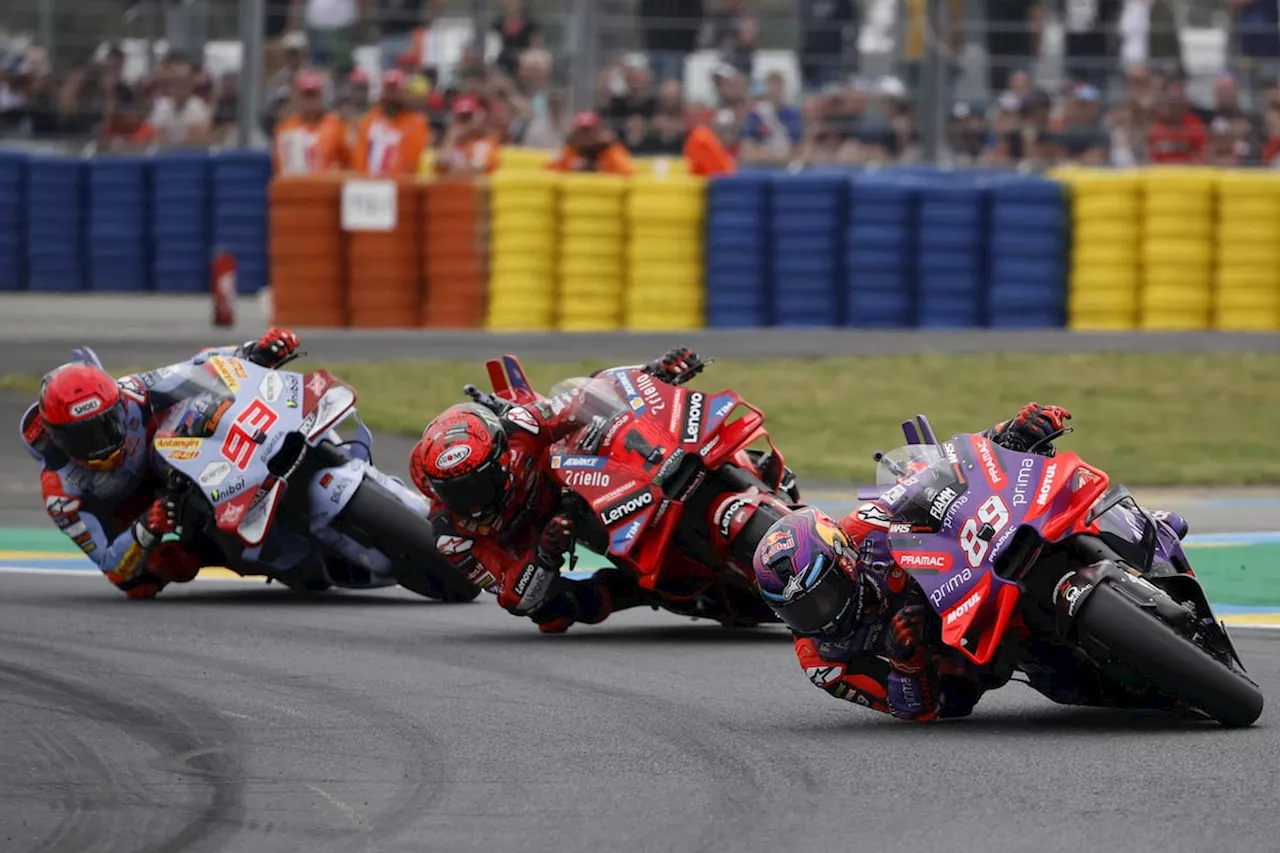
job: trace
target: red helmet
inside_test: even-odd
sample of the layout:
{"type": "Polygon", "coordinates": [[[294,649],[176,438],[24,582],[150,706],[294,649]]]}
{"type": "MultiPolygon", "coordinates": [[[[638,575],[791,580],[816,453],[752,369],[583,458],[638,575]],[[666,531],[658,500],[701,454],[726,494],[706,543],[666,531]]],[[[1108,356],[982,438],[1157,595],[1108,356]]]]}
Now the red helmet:
{"type": "Polygon", "coordinates": [[[478,404],[465,403],[452,406],[428,424],[411,455],[410,475],[420,490],[433,494],[455,515],[481,522],[491,521],[500,515],[510,494],[510,469],[511,455],[507,436],[500,421],[492,411],[478,404]]]}
{"type": "Polygon", "coordinates": [[[61,366],[45,376],[39,398],[39,413],[53,444],[74,461],[94,470],[109,470],[119,466],[123,460],[127,431],[127,419],[124,400],[119,387],[114,378],[99,368],[79,363],[61,366]]]}

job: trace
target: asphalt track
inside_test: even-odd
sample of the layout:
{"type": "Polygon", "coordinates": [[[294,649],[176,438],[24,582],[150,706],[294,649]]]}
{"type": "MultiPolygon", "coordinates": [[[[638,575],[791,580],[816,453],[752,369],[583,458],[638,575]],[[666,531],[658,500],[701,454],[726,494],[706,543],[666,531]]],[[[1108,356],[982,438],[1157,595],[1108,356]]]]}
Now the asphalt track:
{"type": "MultiPolygon", "coordinates": [[[[1019,685],[990,694],[970,719],[929,726],[903,724],[828,697],[807,684],[780,630],[732,631],[647,611],[622,613],[605,624],[547,638],[497,609],[487,596],[469,605],[440,606],[396,591],[304,597],[258,583],[197,581],[148,602],[129,602],[96,577],[0,573],[0,851],[232,852],[445,851],[874,851],[1274,851],[1280,848],[1280,728],[1272,721],[1280,694],[1280,632],[1236,630],[1233,635],[1270,705],[1257,725],[1242,732],[1155,716],[1060,708],[1019,685]]],[[[0,443],[0,525],[35,523],[34,466],[9,439],[0,443]]],[[[1215,503],[1187,494],[1183,507],[1197,532],[1240,530],[1242,517],[1261,525],[1277,516],[1269,502],[1215,503]]],[[[34,362],[40,351],[5,335],[0,350],[7,371],[34,362]]],[[[12,429],[21,400],[0,397],[0,429],[12,429]]],[[[387,469],[398,471],[401,447],[379,442],[387,469]]],[[[103,340],[99,352],[119,346],[119,364],[145,352],[103,340]]],[[[164,344],[188,349],[206,334],[164,344]]],[[[141,361],[162,361],[159,346],[141,361]]]]}

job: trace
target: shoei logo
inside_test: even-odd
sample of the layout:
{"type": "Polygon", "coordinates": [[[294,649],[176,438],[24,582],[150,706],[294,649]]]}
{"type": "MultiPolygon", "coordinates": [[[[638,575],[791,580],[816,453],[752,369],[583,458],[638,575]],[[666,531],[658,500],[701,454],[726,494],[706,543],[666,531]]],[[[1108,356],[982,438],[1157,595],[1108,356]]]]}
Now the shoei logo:
{"type": "Polygon", "coordinates": [[[440,453],[435,460],[435,467],[440,470],[448,470],[460,464],[470,457],[471,451],[470,445],[458,445],[447,449],[440,453]]]}
{"type": "Polygon", "coordinates": [[[73,417],[83,417],[101,409],[103,404],[99,398],[95,397],[91,397],[82,400],[72,405],[70,412],[73,417]]]}
{"type": "Polygon", "coordinates": [[[945,622],[948,626],[961,619],[976,609],[982,599],[982,595],[981,591],[977,591],[962,603],[955,608],[946,618],[945,622]]]}

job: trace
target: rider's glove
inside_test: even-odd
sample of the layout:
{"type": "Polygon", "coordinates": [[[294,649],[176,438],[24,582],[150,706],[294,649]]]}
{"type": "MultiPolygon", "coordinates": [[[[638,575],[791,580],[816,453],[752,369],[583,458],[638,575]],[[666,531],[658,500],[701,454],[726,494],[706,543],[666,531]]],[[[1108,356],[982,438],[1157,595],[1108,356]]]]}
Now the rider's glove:
{"type": "Polygon", "coordinates": [[[132,535],[140,547],[149,549],[159,542],[165,535],[177,533],[179,529],[179,506],[175,496],[168,494],[161,494],[134,524],[132,530],[132,535]]]}
{"type": "Polygon", "coordinates": [[[1023,452],[1043,441],[1037,451],[1047,456],[1052,456],[1055,452],[1052,444],[1043,440],[1064,428],[1065,422],[1071,418],[1071,413],[1059,406],[1042,406],[1034,401],[1025,406],[1014,418],[997,424],[988,431],[987,436],[1001,446],[1011,450],[1023,452]]]}
{"type": "Polygon", "coordinates": [[[564,555],[571,547],[574,530],[574,519],[567,514],[557,514],[544,525],[535,548],[535,560],[541,567],[558,572],[564,561],[564,555]]]}
{"type": "Polygon", "coordinates": [[[696,371],[700,361],[696,353],[688,348],[681,347],[670,350],[660,358],[645,365],[644,371],[665,382],[671,383],[688,373],[696,371]]]}
{"type": "Polygon", "coordinates": [[[296,352],[300,345],[298,337],[289,329],[276,327],[269,330],[256,342],[248,346],[245,351],[247,359],[263,367],[274,368],[296,352]]]}
{"type": "Polygon", "coordinates": [[[896,613],[890,622],[887,643],[888,655],[894,668],[903,673],[916,673],[925,669],[929,608],[924,604],[912,604],[903,608],[896,613]]]}
{"type": "Polygon", "coordinates": [[[572,544],[573,519],[565,514],[557,514],[544,525],[534,548],[532,558],[517,570],[508,574],[503,583],[499,598],[500,605],[515,615],[537,617],[540,609],[553,597],[558,584],[564,554],[572,544]]]}

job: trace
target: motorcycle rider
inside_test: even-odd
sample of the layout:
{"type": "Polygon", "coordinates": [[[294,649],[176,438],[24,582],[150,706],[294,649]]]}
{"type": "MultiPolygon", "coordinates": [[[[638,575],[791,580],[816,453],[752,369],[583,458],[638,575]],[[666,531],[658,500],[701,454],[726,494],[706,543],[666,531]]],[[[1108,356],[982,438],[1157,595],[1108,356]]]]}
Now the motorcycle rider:
{"type": "MultiPolygon", "coordinates": [[[[761,540],[752,561],[762,597],[792,630],[796,655],[810,682],[832,695],[907,720],[923,721],[969,715],[984,691],[1002,685],[966,668],[942,646],[932,646],[940,637],[940,623],[921,590],[893,560],[888,545],[889,507],[878,501],[863,504],[838,522],[810,507],[791,514],[776,522],[761,540]]],[[[1015,416],[980,434],[1006,449],[1052,456],[1056,451],[1049,440],[1072,417],[1064,408],[1030,403],[1015,416]]],[[[1078,664],[1071,660],[1055,660],[1055,666],[1030,679],[1031,685],[1062,704],[1096,704],[1096,698],[1070,679],[1053,678],[1052,673],[1078,664]]],[[[1180,514],[1161,511],[1152,515],[1180,540],[1189,528],[1180,514]]]]}
{"type": "MultiPolygon", "coordinates": [[[[497,588],[499,604],[514,615],[530,617],[543,633],[561,633],[574,623],[597,624],[615,611],[650,603],[630,574],[616,568],[599,570],[589,580],[575,581],[561,577],[560,570],[573,539],[577,508],[561,505],[560,492],[548,469],[548,448],[585,425],[574,417],[577,388],[545,402],[524,406],[463,403],[452,406],[429,423],[411,454],[410,473],[415,484],[433,503],[437,549],[478,585],[497,588]]],[[[701,370],[703,362],[688,348],[678,348],[643,366],[644,373],[674,385],[701,370]]],[[[753,455],[757,474],[768,483],[776,475],[794,503],[800,501],[790,469],[776,470],[776,456],[753,455]]]]}
{"type": "MultiPolygon", "coordinates": [[[[25,412],[20,427],[25,445],[42,464],[41,484],[46,510],[56,525],[131,599],[154,597],[167,583],[191,581],[201,567],[198,557],[180,544],[160,540],[178,531],[179,507],[151,465],[151,440],[163,410],[188,396],[184,368],[219,355],[240,357],[266,368],[276,368],[296,353],[300,342],[291,330],[273,327],[259,339],[235,347],[205,348],[190,361],[116,379],[99,367],[79,361],[65,364],[44,375],[38,401],[25,412]]],[[[194,415],[212,424],[228,407],[230,401],[194,415]]]]}

